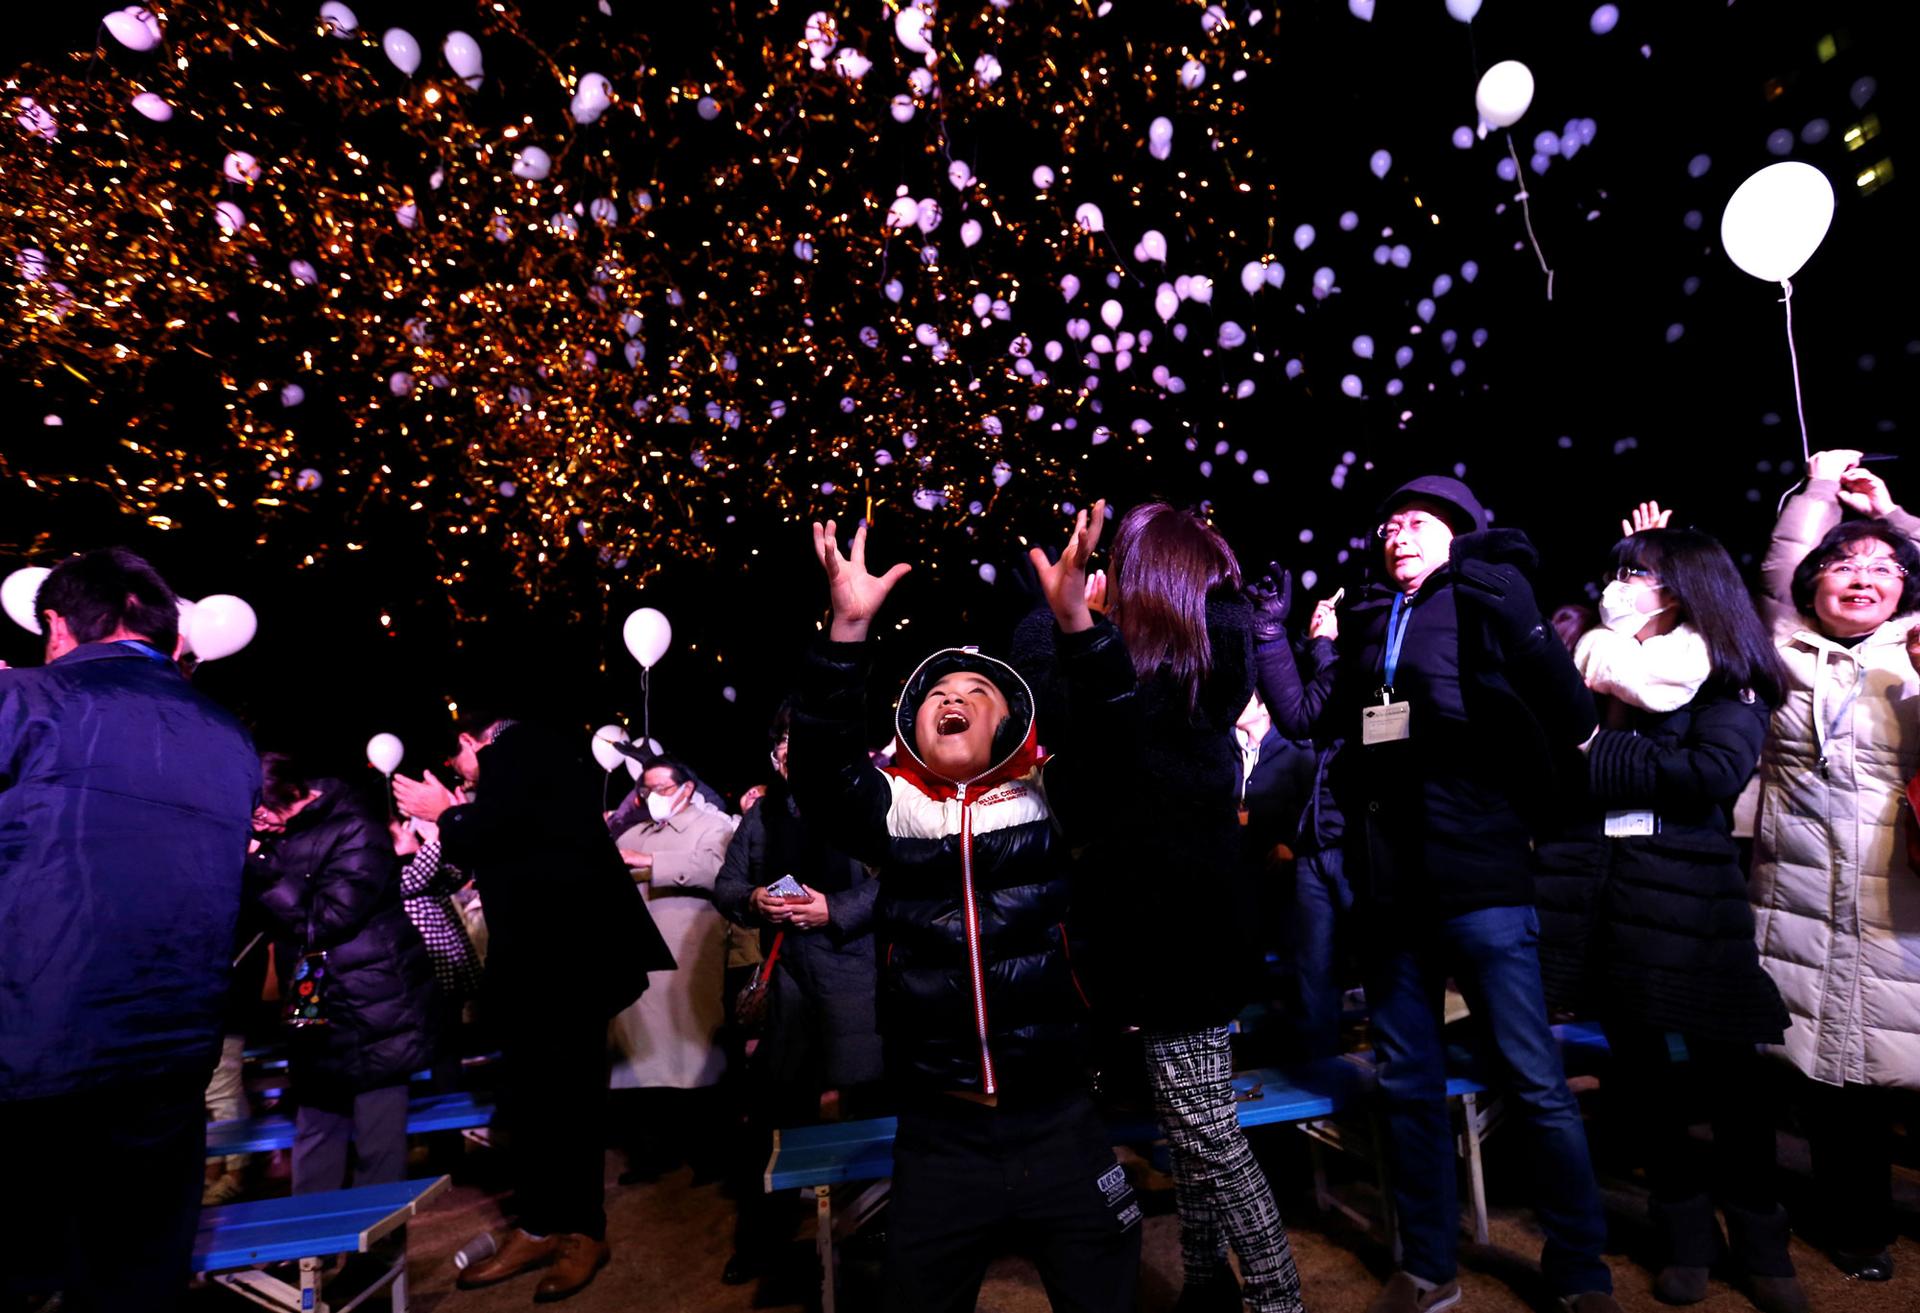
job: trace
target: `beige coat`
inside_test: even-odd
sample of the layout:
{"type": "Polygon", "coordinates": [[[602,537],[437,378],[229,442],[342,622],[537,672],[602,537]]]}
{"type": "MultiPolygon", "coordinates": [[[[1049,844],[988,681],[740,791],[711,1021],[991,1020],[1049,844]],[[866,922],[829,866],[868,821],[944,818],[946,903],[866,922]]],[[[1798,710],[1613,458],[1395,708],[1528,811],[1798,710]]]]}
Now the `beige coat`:
{"type": "MultiPolygon", "coordinates": [[[[1920,766],[1920,681],[1904,650],[1905,635],[1920,619],[1911,615],[1890,620],[1852,649],[1825,637],[1791,606],[1790,581],[1794,568],[1841,517],[1833,482],[1815,482],[1783,510],[1763,569],[1768,613],[1789,677],[1762,756],[1752,893],[1760,957],[1787,1005],[1792,1020],[1783,1051],[1799,1070],[1816,1081],[1920,1088],[1920,876],[1906,858],[1904,787],[1920,766]]],[[[1903,514],[1894,521],[1905,534],[1920,535],[1920,522],[1903,514]]]]}
{"type": "Polygon", "coordinates": [[[654,920],[678,965],[676,970],[650,973],[649,986],[637,1002],[616,1016],[609,1027],[613,1061],[612,1088],[693,1088],[714,1085],[724,1072],[725,1056],[716,1040],[724,1019],[724,975],[727,957],[727,925],[713,904],[713,888],[733,832],[730,817],[716,811],[688,806],[664,822],[636,825],[616,837],[620,848],[653,855],[652,880],[641,884],[654,920]]]}

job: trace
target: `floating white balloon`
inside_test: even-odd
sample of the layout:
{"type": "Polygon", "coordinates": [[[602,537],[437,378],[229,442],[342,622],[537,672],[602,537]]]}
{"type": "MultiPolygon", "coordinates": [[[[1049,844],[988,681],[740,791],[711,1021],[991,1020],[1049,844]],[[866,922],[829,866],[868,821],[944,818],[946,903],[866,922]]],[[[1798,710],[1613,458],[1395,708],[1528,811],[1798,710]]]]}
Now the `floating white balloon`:
{"type": "Polygon", "coordinates": [[[1312,225],[1303,223],[1296,228],[1293,234],[1293,240],[1296,248],[1303,251],[1311,246],[1316,236],[1315,230],[1312,225]]]}
{"type": "Polygon", "coordinates": [[[319,16],[328,35],[344,40],[358,30],[359,22],[353,10],[340,0],[327,0],[319,8],[319,16]]]}
{"type": "Polygon", "coordinates": [[[1389,152],[1382,148],[1373,152],[1370,158],[1369,165],[1370,170],[1377,179],[1384,179],[1392,165],[1392,158],[1389,152]]]}
{"type": "Polygon", "coordinates": [[[172,105],[162,97],[152,92],[142,92],[132,99],[132,107],[145,118],[157,122],[165,122],[171,119],[174,111],[172,105]]]}
{"type": "Polygon", "coordinates": [[[672,628],[666,616],[655,608],[643,607],[637,609],[628,616],[623,626],[623,640],[634,659],[645,669],[650,670],[664,655],[671,644],[672,628]]]}
{"type": "Polygon", "coordinates": [[[610,80],[602,74],[589,72],[580,79],[570,105],[570,111],[576,122],[583,125],[596,121],[611,105],[612,89],[610,80]]]}
{"type": "Polygon", "coordinates": [[[894,23],[896,36],[903,48],[927,57],[930,63],[934,52],[926,33],[929,16],[925,10],[914,4],[908,4],[896,14],[894,23]]]}
{"type": "Polygon", "coordinates": [[[1823,171],[1803,162],[1784,162],[1764,167],[1744,181],[1728,201],[1721,223],[1721,243],[1729,259],[1751,276],[1773,282],[1786,282],[1802,268],[1826,236],[1834,214],[1835,192],[1823,171]]]}
{"type": "Polygon", "coordinates": [[[135,51],[148,51],[160,44],[162,34],[158,21],[152,13],[142,6],[132,5],[105,15],[102,22],[109,33],[124,46],[135,51]]]}
{"type": "Polygon", "coordinates": [[[24,629],[36,634],[43,632],[36,605],[36,600],[40,587],[51,572],[49,567],[29,566],[12,571],[0,585],[0,606],[13,621],[24,629]]]}
{"type": "Polygon", "coordinates": [[[257,633],[257,618],[252,607],[238,596],[217,594],[200,599],[192,609],[187,636],[189,649],[203,662],[230,656],[245,648],[257,633]]]}
{"type": "Polygon", "coordinates": [[[1251,296],[1265,286],[1265,269],[1259,261],[1251,261],[1243,265],[1240,275],[1240,280],[1245,291],[1251,296]]]}
{"type": "Polygon", "coordinates": [[[547,178],[552,166],[551,157],[543,148],[529,145],[515,155],[510,169],[516,177],[533,181],[539,181],[547,178]]]}
{"type": "Polygon", "coordinates": [[[462,31],[456,30],[449,33],[443,42],[442,50],[448,64],[458,76],[465,80],[468,86],[477,89],[481,82],[483,69],[483,56],[477,41],[470,35],[462,31]]]}
{"type": "Polygon", "coordinates": [[[1470,23],[1481,9],[1481,0],[1445,0],[1445,7],[1450,16],[1463,23],[1470,23]]]}
{"type": "Polygon", "coordinates": [[[372,737],[366,745],[366,755],[370,764],[383,775],[390,776],[397,770],[404,758],[404,745],[398,737],[390,733],[379,733],[372,737]]]}
{"type": "Polygon", "coordinates": [[[1090,234],[1104,232],[1104,217],[1099,205],[1086,201],[1077,207],[1075,213],[1075,224],[1090,234]]]}
{"type": "Polygon", "coordinates": [[[420,48],[415,38],[404,29],[395,27],[387,30],[382,36],[382,48],[389,60],[404,74],[411,75],[418,69],[421,58],[420,48]]]}
{"type": "Polygon", "coordinates": [[[630,759],[616,745],[628,743],[629,738],[624,728],[615,724],[599,726],[594,732],[591,744],[592,755],[604,771],[611,773],[630,759]]]}
{"type": "Polygon", "coordinates": [[[1525,114],[1534,95],[1535,81],[1529,69],[1518,60],[1506,60],[1495,64],[1483,75],[1476,92],[1476,106],[1481,117],[1489,126],[1508,127],[1525,114]]]}

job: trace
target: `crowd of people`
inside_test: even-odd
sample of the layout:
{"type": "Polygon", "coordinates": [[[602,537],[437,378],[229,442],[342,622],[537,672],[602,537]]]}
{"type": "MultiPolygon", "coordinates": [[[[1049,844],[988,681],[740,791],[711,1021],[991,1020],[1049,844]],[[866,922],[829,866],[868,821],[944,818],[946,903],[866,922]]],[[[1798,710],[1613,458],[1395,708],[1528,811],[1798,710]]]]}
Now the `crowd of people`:
{"type": "Polygon", "coordinates": [[[1308,1305],[1273,1190],[1238,1121],[1233,1023],[1251,1003],[1275,1004],[1285,1059],[1335,1055],[1365,1017],[1400,1248],[1372,1313],[1433,1313],[1459,1302],[1456,1160],[1448,1099],[1450,997],[1465,1002],[1480,1076],[1507,1095],[1529,1170],[1545,1280],[1573,1313],[1617,1309],[1588,1134],[1551,1025],[1564,1012],[1600,1021],[1610,1049],[1607,1108],[1646,1176],[1660,1300],[1695,1304],[1721,1269],[1766,1313],[1805,1310],[1776,1164],[1775,1129],[1791,1116],[1811,1144],[1817,1244],[1852,1278],[1892,1276],[1894,1143],[1920,1082],[1920,527],[1854,450],[1815,453],[1749,589],[1724,545],[1645,502],[1594,557],[1595,595],[1543,615],[1533,546],[1452,476],[1415,477],[1379,506],[1375,582],[1295,611],[1293,579],[1276,565],[1250,572],[1207,517],[1156,501],[1125,513],[1097,570],[1107,507],[1080,512],[1063,550],[1030,558],[1043,601],[997,657],[973,646],[930,653],[898,691],[891,745],[867,741],[872,625],[908,564],[870,570],[866,529],[813,528],[831,613],[770,727],[767,779],[732,806],[685,762],[641,745],[634,790],[607,812],[580,733],[498,714],[463,720],[447,782],[396,775],[390,804],[251,738],[180,673],[175,597],[145,561],[114,548],[63,562],[39,590],[47,664],[0,677],[0,1131],[52,1196],[9,1279],[83,1309],[184,1286],[198,1207],[241,1197],[256,1172],[244,1158],[204,1161],[206,1122],[245,1114],[245,1039],[267,1009],[289,1057],[296,1194],[403,1179],[410,1086],[457,1089],[467,1053],[498,1048],[499,1126],[516,1221],[461,1272],[463,1288],[532,1276],[536,1300],[577,1293],[610,1261],[602,1185],[610,1141],[638,1183],[682,1165],[732,1179],[740,1209],[726,1283],[754,1280],[793,1231],[791,1203],[757,1188],[773,1130],[833,1117],[898,1116],[881,1295],[888,1310],[971,1309],[991,1258],[1011,1245],[1031,1256],[1055,1308],[1121,1311],[1135,1306],[1143,1212],[1101,1104],[1137,1084],[1168,1142],[1184,1272],[1180,1309],[1291,1313],[1308,1305]]]}

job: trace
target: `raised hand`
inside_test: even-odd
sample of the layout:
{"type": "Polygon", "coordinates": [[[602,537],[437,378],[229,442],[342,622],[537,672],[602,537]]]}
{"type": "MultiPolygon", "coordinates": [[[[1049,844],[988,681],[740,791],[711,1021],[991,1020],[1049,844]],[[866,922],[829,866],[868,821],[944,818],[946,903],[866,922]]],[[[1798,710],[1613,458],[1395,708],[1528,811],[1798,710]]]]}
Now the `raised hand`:
{"type": "Polygon", "coordinates": [[[1857,464],[1863,452],[1856,449],[1833,449],[1812,453],[1807,466],[1807,477],[1810,481],[1823,480],[1837,481],[1857,464]]]}
{"type": "Polygon", "coordinates": [[[1294,579],[1289,571],[1270,561],[1267,574],[1247,587],[1246,595],[1253,608],[1253,635],[1257,644],[1278,641],[1285,637],[1285,623],[1291,608],[1294,579]]]}
{"type": "Polygon", "coordinates": [[[835,642],[856,642],[865,640],[872,620],[899,579],[911,570],[910,563],[898,563],[878,578],[869,573],[866,562],[866,525],[862,523],[854,534],[849,555],[842,555],[836,533],[836,521],[830,520],[823,525],[815,521],[812,526],[814,551],[828,579],[832,614],[830,635],[835,642]]]}
{"type": "Polygon", "coordinates": [[[1630,518],[1621,520],[1622,536],[1626,537],[1645,530],[1667,528],[1673,511],[1669,509],[1662,509],[1656,501],[1640,503],[1631,513],[1630,518]]]}
{"type": "Polygon", "coordinates": [[[1878,475],[1855,465],[1840,474],[1838,500],[1846,507],[1860,514],[1875,517],[1884,517],[1897,509],[1886,484],[1878,475]]]}
{"type": "Polygon", "coordinates": [[[1100,499],[1089,511],[1083,510],[1076,515],[1073,529],[1057,563],[1049,563],[1043,548],[1032,548],[1029,555],[1044,594],[1060,628],[1065,632],[1083,632],[1094,625],[1089,607],[1087,568],[1104,526],[1108,504],[1100,499]]]}

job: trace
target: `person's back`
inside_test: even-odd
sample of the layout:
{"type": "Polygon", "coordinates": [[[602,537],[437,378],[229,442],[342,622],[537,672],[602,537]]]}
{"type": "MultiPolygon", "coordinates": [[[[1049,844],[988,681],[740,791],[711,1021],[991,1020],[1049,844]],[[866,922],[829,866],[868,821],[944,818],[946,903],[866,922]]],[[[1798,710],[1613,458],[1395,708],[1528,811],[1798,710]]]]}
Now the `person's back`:
{"type": "Polygon", "coordinates": [[[138,556],[117,550],[88,553],[58,567],[40,588],[35,607],[48,633],[46,667],[0,671],[0,983],[0,1130],[19,1180],[35,1182],[38,1230],[68,1233],[25,1236],[22,1256],[67,1269],[50,1277],[76,1309],[140,1298],[163,1308],[187,1279],[204,1153],[204,1090],[217,1055],[259,767],[247,735],[232,718],[190,687],[169,659],[177,640],[177,601],[162,579],[138,556]]]}

